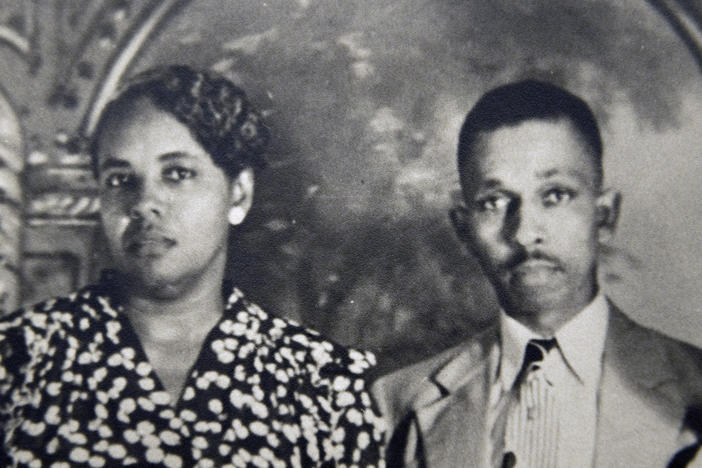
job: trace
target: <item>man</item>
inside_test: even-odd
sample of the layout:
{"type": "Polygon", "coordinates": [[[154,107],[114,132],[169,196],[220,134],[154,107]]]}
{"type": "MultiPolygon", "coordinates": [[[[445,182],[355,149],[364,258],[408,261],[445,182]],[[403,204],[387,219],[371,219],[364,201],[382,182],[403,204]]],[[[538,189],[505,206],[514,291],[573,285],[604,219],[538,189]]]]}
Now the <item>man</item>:
{"type": "Polygon", "coordinates": [[[460,467],[465,466],[572,467],[666,466],[676,452],[695,441],[692,432],[683,425],[684,415],[702,401],[702,351],[634,323],[603,295],[597,284],[597,256],[599,245],[614,233],[620,198],[617,192],[603,189],[602,144],[595,118],[585,102],[563,89],[539,81],[523,81],[494,89],[483,96],[467,116],[459,137],[458,166],[465,205],[453,209],[451,216],[457,234],[475,256],[495,290],[501,309],[497,324],[480,335],[437,356],[379,379],[373,391],[389,423],[388,466],[460,467]]]}

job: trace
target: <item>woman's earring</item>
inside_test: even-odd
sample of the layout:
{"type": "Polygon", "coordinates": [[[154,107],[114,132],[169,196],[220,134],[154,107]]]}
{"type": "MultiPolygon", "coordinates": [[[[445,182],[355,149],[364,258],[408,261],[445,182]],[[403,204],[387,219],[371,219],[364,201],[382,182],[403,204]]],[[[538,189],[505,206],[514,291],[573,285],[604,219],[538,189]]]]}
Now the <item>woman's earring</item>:
{"type": "Polygon", "coordinates": [[[246,211],[243,207],[234,206],[229,210],[228,215],[228,220],[231,225],[237,225],[241,224],[246,216],[246,211]]]}

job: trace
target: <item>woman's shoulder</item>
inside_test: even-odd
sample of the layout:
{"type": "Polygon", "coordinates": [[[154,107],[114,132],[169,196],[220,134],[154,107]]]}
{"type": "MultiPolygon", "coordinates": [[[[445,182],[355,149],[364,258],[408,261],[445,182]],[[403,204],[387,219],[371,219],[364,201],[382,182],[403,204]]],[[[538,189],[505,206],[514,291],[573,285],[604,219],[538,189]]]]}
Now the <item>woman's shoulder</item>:
{"type": "Polygon", "coordinates": [[[59,330],[68,330],[82,327],[86,328],[86,323],[101,317],[105,313],[114,314],[109,297],[103,286],[97,285],[89,285],[64,296],[53,297],[19,309],[0,318],[0,340],[7,337],[22,335],[31,335],[31,341],[35,342],[42,339],[59,330]]]}
{"type": "Polygon", "coordinates": [[[59,359],[58,355],[51,350],[52,346],[57,346],[57,341],[80,341],[79,330],[86,330],[94,326],[94,319],[100,317],[109,301],[98,286],[87,286],[68,295],[48,299],[19,309],[0,318],[0,393],[7,393],[12,385],[16,384],[27,370],[26,366],[32,366],[42,359],[59,359]]]}
{"type": "Polygon", "coordinates": [[[231,297],[228,307],[232,309],[233,321],[224,327],[231,327],[233,332],[246,334],[248,338],[256,342],[257,346],[278,361],[286,362],[296,371],[330,376],[336,374],[365,375],[376,363],[375,357],[371,351],[363,351],[342,345],[326,337],[317,331],[307,327],[291,319],[272,315],[256,304],[246,299],[240,291],[235,290],[233,303],[231,297]]]}
{"type": "Polygon", "coordinates": [[[252,351],[243,357],[257,373],[257,383],[279,397],[279,402],[284,408],[290,405],[297,409],[293,412],[299,416],[301,427],[313,428],[324,451],[331,450],[326,456],[341,465],[376,466],[383,434],[383,422],[376,410],[367,386],[368,370],[375,365],[375,357],[370,353],[348,348],[325,337],[321,334],[292,320],[271,315],[236,292],[228,307],[229,312],[222,324],[229,335],[231,348],[240,353],[250,347],[252,351]]]}

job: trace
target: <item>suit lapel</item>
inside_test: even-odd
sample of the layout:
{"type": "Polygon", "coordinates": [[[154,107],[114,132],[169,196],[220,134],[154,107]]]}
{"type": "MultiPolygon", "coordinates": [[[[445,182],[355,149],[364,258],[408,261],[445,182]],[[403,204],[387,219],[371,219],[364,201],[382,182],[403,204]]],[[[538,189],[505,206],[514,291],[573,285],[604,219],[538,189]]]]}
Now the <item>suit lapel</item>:
{"type": "Polygon", "coordinates": [[[467,345],[435,374],[431,384],[435,388],[427,388],[426,398],[417,399],[423,404],[415,410],[421,438],[421,451],[424,456],[425,466],[431,468],[464,466],[475,463],[483,458],[483,442],[485,430],[485,415],[488,404],[488,392],[491,357],[497,350],[497,337],[496,330],[491,329],[467,345]],[[440,392],[437,399],[437,387],[440,392]]]}
{"type": "Polygon", "coordinates": [[[610,319],[603,360],[603,371],[599,395],[596,466],[664,466],[671,456],[682,444],[680,430],[684,407],[678,403],[680,397],[673,383],[675,378],[665,357],[651,336],[651,332],[631,321],[610,303],[610,319]]]}

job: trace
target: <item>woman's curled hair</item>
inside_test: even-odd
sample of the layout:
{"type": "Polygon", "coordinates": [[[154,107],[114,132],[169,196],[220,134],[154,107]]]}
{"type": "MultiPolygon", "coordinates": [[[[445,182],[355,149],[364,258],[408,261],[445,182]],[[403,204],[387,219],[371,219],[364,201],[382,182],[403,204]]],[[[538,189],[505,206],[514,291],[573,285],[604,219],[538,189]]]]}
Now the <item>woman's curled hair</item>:
{"type": "Polygon", "coordinates": [[[261,168],[265,166],[264,151],[268,141],[269,133],[260,115],[249,102],[244,91],[224,77],[208,71],[199,71],[183,65],[175,65],[148,70],[124,82],[114,98],[106,105],[93,134],[90,147],[94,168],[97,154],[97,143],[106,123],[114,116],[125,110],[124,105],[143,97],[149,98],[155,107],[171,115],[188,128],[194,137],[210,155],[214,163],[232,177],[245,167],[261,168]]]}

